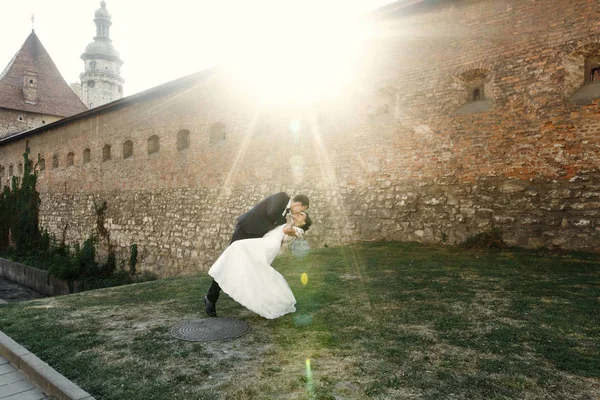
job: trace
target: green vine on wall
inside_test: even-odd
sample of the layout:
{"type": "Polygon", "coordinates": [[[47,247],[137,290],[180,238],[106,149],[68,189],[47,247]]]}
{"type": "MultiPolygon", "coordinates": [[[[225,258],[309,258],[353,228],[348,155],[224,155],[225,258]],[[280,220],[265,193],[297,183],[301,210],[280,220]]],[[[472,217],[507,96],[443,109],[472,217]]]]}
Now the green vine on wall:
{"type": "Polygon", "coordinates": [[[103,201],[99,207],[94,200],[94,206],[97,218],[96,221],[96,226],[100,237],[106,240],[110,252],[111,247],[110,238],[110,234],[108,230],[105,225],[105,212],[107,208],[107,202],[103,201]]]}
{"type": "Polygon", "coordinates": [[[125,284],[140,281],[156,279],[154,275],[146,273],[136,277],[137,245],[132,244],[129,262],[129,271],[116,269],[116,259],[110,239],[110,234],[105,225],[105,212],[108,206],[105,201],[99,206],[95,203],[97,235],[93,234],[80,246],[76,242],[73,251],[66,243],[68,223],[63,226],[60,242],[45,230],[40,230],[39,223],[40,196],[36,189],[37,176],[29,160],[29,150],[24,155],[24,172],[22,178],[13,176],[9,186],[5,186],[0,193],[0,255],[31,266],[47,270],[51,275],[69,282],[70,291],[74,290],[74,281],[79,281],[81,290],[125,284]],[[109,254],[105,264],[101,264],[96,261],[96,247],[100,238],[107,241],[109,254]]]}
{"type": "Polygon", "coordinates": [[[24,160],[24,171],[22,179],[13,175],[10,187],[5,186],[0,195],[0,251],[5,250],[13,244],[17,254],[25,254],[30,250],[39,247],[42,241],[42,233],[39,229],[39,213],[40,199],[39,194],[36,189],[37,175],[31,171],[32,167],[29,160],[29,155],[27,151],[23,154],[24,160]]]}

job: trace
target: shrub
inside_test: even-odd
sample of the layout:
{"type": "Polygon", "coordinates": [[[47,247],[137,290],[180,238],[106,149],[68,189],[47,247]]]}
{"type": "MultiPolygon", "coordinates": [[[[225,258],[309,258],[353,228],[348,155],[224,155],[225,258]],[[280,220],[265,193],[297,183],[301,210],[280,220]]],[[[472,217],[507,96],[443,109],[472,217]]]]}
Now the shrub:
{"type": "Polygon", "coordinates": [[[461,247],[468,248],[502,248],[507,247],[502,238],[500,230],[496,228],[492,228],[489,232],[485,232],[479,233],[473,236],[468,236],[460,245],[461,247]]]}
{"type": "Polygon", "coordinates": [[[137,246],[136,244],[131,244],[130,249],[129,270],[129,271],[131,275],[135,275],[136,271],[137,257],[138,253],[137,246]]]}

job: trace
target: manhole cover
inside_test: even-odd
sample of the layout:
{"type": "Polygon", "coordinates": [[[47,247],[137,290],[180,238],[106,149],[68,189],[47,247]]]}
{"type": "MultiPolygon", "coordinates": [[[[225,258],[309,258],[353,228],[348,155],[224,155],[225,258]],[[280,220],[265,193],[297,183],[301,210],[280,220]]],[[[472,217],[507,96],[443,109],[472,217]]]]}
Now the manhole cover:
{"type": "Polygon", "coordinates": [[[200,320],[182,323],[175,326],[171,329],[171,335],[178,339],[188,341],[211,341],[235,339],[245,334],[249,329],[248,324],[242,321],[230,318],[206,318],[200,320]]]}

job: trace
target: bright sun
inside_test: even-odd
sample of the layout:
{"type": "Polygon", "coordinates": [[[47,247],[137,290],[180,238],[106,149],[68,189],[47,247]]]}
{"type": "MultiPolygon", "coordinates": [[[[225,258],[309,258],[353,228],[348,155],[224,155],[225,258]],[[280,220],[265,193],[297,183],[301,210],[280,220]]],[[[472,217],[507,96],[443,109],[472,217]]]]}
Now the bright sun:
{"type": "Polygon", "coordinates": [[[262,21],[256,21],[251,28],[238,33],[242,39],[236,55],[230,62],[234,63],[241,76],[255,87],[268,100],[277,101],[284,100],[311,101],[339,96],[347,86],[357,66],[359,47],[362,29],[356,16],[336,14],[313,8],[295,8],[286,2],[288,9],[276,8],[271,9],[271,15],[265,15],[262,21]]]}

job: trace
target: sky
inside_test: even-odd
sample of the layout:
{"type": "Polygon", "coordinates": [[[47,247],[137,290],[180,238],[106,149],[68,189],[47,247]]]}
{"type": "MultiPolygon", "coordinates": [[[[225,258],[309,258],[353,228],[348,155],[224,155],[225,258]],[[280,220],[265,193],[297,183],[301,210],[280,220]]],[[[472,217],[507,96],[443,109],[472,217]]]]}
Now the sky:
{"type": "MultiPolygon", "coordinates": [[[[112,15],[111,38],[124,63],[120,75],[125,79],[124,94],[128,96],[214,65],[233,62],[242,65],[251,60],[262,59],[267,62],[271,59],[275,60],[278,54],[294,54],[294,46],[302,46],[303,37],[312,37],[313,42],[304,43],[308,47],[326,43],[322,38],[331,34],[347,35],[348,23],[362,13],[385,5],[392,0],[203,0],[172,0],[161,2],[134,0],[106,0],[107,8],[112,15]]],[[[3,6],[0,16],[0,70],[3,70],[31,32],[32,26],[31,15],[34,15],[33,28],[67,83],[77,82],[84,66],[80,57],[95,35],[94,13],[100,6],[100,0],[0,0],[3,6]]],[[[324,46],[322,52],[329,51],[324,46]]]]}

